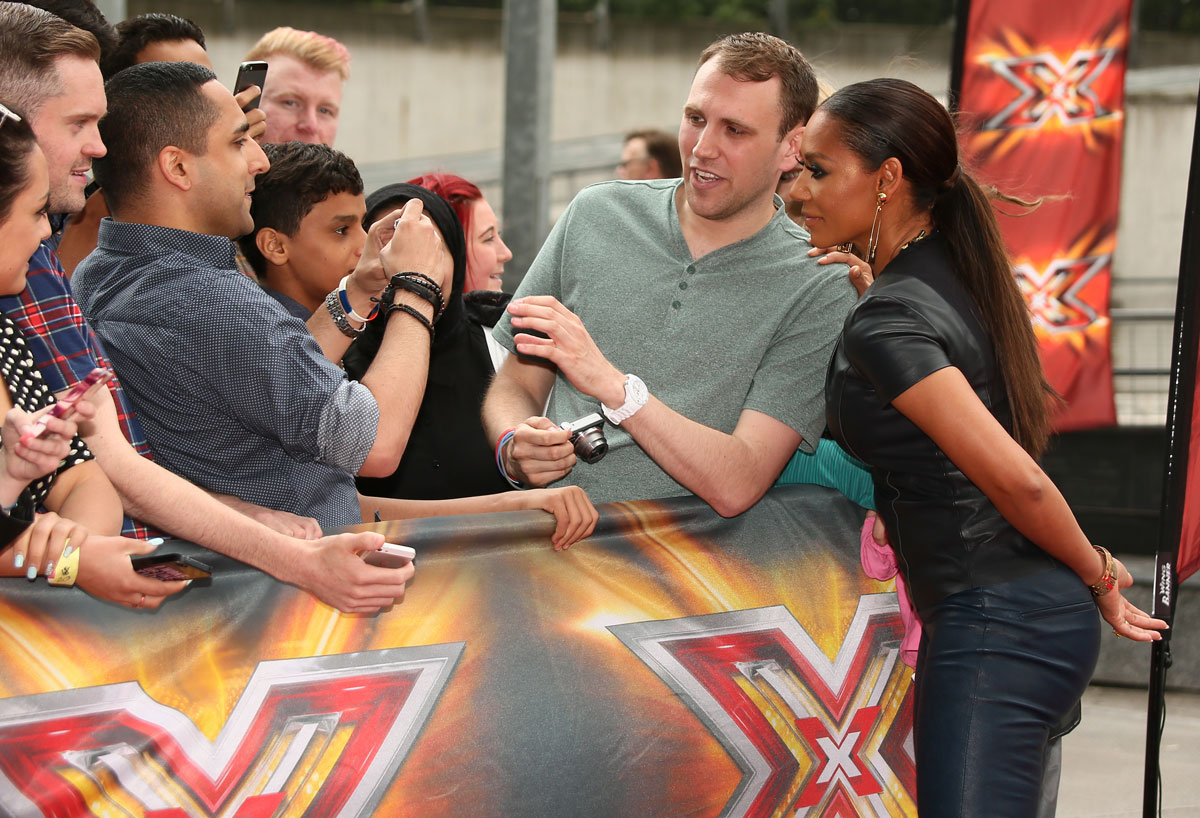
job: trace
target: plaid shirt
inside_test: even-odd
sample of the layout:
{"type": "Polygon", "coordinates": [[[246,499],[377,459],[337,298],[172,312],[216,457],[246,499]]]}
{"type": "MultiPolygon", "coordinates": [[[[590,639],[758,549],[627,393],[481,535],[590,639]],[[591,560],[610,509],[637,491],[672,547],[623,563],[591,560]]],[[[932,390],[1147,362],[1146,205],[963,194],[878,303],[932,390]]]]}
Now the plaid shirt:
{"type": "MultiPolygon", "coordinates": [[[[70,286],[56,254],[44,241],[30,260],[26,289],[16,296],[0,296],[0,311],[13,320],[24,334],[37,366],[51,391],[58,393],[71,387],[97,367],[112,368],[97,337],[93,334],[72,294],[70,286]]],[[[118,380],[115,376],[109,383],[122,432],[140,455],[153,459],[139,422],[118,380]]],[[[122,534],[141,539],[161,535],[138,521],[125,517],[122,534]]]]}

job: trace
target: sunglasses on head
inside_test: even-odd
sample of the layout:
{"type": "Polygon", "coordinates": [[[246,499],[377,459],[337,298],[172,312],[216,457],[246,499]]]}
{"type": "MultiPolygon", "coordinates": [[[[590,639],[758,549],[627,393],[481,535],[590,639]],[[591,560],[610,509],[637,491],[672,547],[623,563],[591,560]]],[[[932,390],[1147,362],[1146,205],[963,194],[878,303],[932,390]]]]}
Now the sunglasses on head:
{"type": "Polygon", "coordinates": [[[22,121],[21,117],[6,106],[0,102],[0,127],[11,118],[13,121],[18,122],[22,121]]]}

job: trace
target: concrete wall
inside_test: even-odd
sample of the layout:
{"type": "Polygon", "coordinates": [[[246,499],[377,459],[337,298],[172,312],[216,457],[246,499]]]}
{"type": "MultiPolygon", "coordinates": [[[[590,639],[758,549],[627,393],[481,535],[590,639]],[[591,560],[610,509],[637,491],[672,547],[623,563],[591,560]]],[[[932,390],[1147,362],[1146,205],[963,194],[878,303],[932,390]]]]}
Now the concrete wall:
{"type": "MultiPolygon", "coordinates": [[[[353,76],[347,86],[337,146],[358,162],[370,187],[436,168],[454,170],[480,183],[489,199],[499,203],[499,153],[502,138],[504,61],[498,12],[436,8],[429,13],[429,42],[417,42],[409,7],[292,3],[235,3],[232,21],[222,18],[222,5],[211,0],[129,0],[129,14],[166,9],[193,18],[209,33],[209,50],[223,80],[230,84],[242,56],[262,32],[281,23],[318,30],[343,40],[353,54],[353,76]]],[[[552,218],[582,185],[611,177],[623,131],[650,125],[674,131],[700,50],[730,27],[702,21],[670,25],[614,20],[604,49],[596,45],[601,29],[586,15],[560,17],[552,122],[555,155],[552,218]]],[[[1124,175],[1113,297],[1114,308],[1165,310],[1173,306],[1200,65],[1200,38],[1152,32],[1140,35],[1133,47],[1127,114],[1124,175]],[[1183,63],[1191,69],[1160,68],[1183,63]]],[[[797,30],[792,39],[834,86],[882,75],[905,77],[944,99],[948,86],[952,27],[841,25],[797,30]]],[[[1169,364],[1170,320],[1120,322],[1114,331],[1114,360],[1123,369],[1165,368],[1169,364]]],[[[1118,377],[1121,422],[1161,423],[1165,412],[1165,378],[1141,375],[1118,377]]]]}

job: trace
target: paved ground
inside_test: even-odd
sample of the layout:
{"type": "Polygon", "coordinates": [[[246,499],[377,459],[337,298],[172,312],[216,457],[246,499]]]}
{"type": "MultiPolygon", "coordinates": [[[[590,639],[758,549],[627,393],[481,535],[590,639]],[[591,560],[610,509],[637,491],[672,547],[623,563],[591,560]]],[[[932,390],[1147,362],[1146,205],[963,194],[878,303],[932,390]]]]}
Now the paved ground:
{"type": "MultiPolygon", "coordinates": [[[[1142,810],[1147,693],[1140,690],[1093,686],[1084,697],[1082,724],[1064,739],[1062,776],[1057,818],[1141,818],[1142,810]]],[[[1169,693],[1167,697],[1166,725],[1161,747],[1162,813],[1163,818],[1194,818],[1200,815],[1200,694],[1169,693]]]]}

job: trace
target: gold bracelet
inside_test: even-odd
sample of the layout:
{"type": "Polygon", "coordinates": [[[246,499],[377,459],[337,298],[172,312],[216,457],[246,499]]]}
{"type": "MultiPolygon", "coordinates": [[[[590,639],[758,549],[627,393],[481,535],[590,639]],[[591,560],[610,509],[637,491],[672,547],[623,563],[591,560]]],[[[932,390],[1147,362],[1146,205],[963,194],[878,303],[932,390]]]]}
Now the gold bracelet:
{"type": "Polygon", "coordinates": [[[1095,598],[1105,595],[1116,587],[1116,580],[1114,574],[1114,562],[1111,553],[1104,547],[1092,544],[1094,550],[1104,558],[1104,569],[1101,577],[1096,583],[1089,585],[1089,589],[1095,598]]]}
{"type": "Polygon", "coordinates": [[[74,586],[77,577],[80,551],[77,547],[67,555],[60,558],[59,562],[54,566],[54,575],[48,578],[49,584],[57,586],[74,586]]]}

